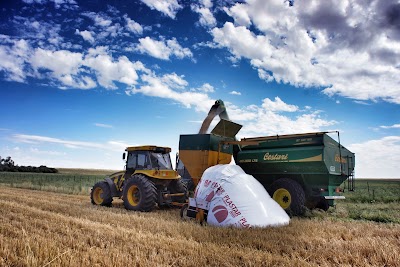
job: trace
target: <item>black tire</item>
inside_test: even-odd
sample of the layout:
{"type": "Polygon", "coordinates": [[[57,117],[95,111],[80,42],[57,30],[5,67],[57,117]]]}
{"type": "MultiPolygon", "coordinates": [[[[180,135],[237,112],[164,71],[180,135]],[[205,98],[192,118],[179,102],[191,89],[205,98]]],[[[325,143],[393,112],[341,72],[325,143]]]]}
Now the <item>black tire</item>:
{"type": "Polygon", "coordinates": [[[155,206],[157,197],[157,192],[154,183],[149,180],[146,176],[140,174],[136,174],[127,180],[124,186],[123,193],[123,200],[125,208],[129,210],[142,211],[147,212],[153,210],[155,206]]]}
{"type": "Polygon", "coordinates": [[[297,182],[291,179],[286,178],[282,178],[275,181],[271,186],[269,192],[272,198],[291,216],[300,216],[304,214],[306,210],[305,205],[305,193],[301,185],[297,182]]]}
{"type": "Polygon", "coordinates": [[[326,211],[328,210],[330,206],[329,205],[328,201],[324,198],[321,198],[319,202],[317,204],[315,208],[320,209],[326,211]]]}
{"type": "Polygon", "coordinates": [[[112,204],[113,199],[111,195],[111,191],[109,186],[107,182],[103,181],[99,182],[97,182],[93,187],[91,191],[91,203],[95,205],[107,206],[111,206],[112,204]]]}
{"type": "Polygon", "coordinates": [[[171,197],[171,200],[174,202],[184,203],[186,202],[188,193],[187,186],[183,181],[182,179],[178,179],[176,180],[172,180],[167,187],[171,194],[178,193],[182,193],[186,194],[184,196],[176,197],[171,197]]]}
{"type": "Polygon", "coordinates": [[[181,178],[184,184],[185,184],[189,193],[189,191],[193,191],[195,190],[195,186],[193,181],[190,177],[190,179],[183,179],[181,178]]]}

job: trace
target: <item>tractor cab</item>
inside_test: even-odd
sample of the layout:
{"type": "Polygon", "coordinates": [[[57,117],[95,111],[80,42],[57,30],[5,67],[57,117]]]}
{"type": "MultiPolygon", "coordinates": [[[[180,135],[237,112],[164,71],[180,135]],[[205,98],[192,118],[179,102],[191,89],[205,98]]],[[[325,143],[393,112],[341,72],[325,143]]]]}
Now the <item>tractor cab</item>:
{"type": "MultiPolygon", "coordinates": [[[[145,146],[140,146],[138,147],[128,147],[126,150],[127,152],[126,169],[137,170],[172,170],[172,166],[169,152],[170,153],[171,149],[167,147],[145,146]]],[[[126,154],[124,152],[124,159],[126,154]]]]}
{"type": "Polygon", "coordinates": [[[126,170],[125,177],[127,178],[135,174],[140,173],[145,175],[151,178],[160,179],[177,179],[181,177],[178,174],[172,167],[170,155],[171,150],[169,147],[149,146],[136,146],[134,147],[128,147],[123,157],[125,159],[126,156],[126,170]]]}

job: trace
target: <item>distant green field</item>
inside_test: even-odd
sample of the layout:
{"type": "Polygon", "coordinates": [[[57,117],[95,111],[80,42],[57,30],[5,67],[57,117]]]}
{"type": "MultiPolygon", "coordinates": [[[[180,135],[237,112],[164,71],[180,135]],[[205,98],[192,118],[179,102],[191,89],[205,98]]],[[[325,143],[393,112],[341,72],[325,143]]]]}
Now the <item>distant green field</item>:
{"type": "Polygon", "coordinates": [[[60,173],[56,174],[34,173],[26,173],[4,172],[0,172],[0,185],[4,185],[13,187],[30,189],[48,191],[59,192],[71,194],[81,194],[85,195],[90,193],[90,190],[94,183],[104,179],[105,175],[83,174],[66,174],[60,173]]]}
{"type": "MultiPolygon", "coordinates": [[[[310,211],[306,216],[317,218],[326,216],[342,220],[343,219],[364,220],[388,223],[400,223],[400,179],[387,180],[383,179],[356,179],[356,190],[352,192],[347,191],[347,181],[341,187],[345,189],[344,194],[346,200],[340,200],[336,202],[336,207],[330,208],[327,213],[316,210],[310,211]]],[[[71,194],[75,194],[88,195],[94,183],[103,180],[107,175],[115,171],[99,170],[69,169],[61,169],[60,173],[56,174],[28,173],[0,173],[0,185],[22,188],[66,193],[71,194]]]]}
{"type": "Polygon", "coordinates": [[[343,195],[347,198],[344,200],[338,200],[335,207],[329,209],[327,213],[322,213],[317,210],[310,212],[309,216],[313,217],[326,216],[339,219],[365,220],[386,223],[400,223],[400,179],[356,179],[355,186],[355,191],[351,192],[347,191],[347,181],[340,187],[345,188],[343,195]]]}
{"type": "MultiPolygon", "coordinates": [[[[347,202],[362,203],[369,203],[378,202],[383,203],[400,202],[400,179],[356,179],[354,192],[350,192],[345,189],[344,194],[347,202]]],[[[342,187],[347,186],[347,182],[345,182],[342,187]]]]}
{"type": "Polygon", "coordinates": [[[95,169],[88,169],[70,168],[57,168],[60,174],[65,174],[84,175],[108,175],[116,172],[119,170],[113,170],[95,169]]]}

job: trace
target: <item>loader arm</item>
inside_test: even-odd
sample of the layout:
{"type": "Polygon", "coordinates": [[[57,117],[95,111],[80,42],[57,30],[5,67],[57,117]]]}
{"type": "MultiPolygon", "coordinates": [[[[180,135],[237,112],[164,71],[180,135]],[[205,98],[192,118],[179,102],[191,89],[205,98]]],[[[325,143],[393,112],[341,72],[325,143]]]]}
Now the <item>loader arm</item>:
{"type": "Polygon", "coordinates": [[[206,134],[208,130],[211,123],[215,117],[219,115],[220,119],[223,119],[229,121],[229,117],[226,110],[224,103],[222,100],[217,100],[213,106],[211,108],[207,116],[204,120],[198,134],[206,134]]]}

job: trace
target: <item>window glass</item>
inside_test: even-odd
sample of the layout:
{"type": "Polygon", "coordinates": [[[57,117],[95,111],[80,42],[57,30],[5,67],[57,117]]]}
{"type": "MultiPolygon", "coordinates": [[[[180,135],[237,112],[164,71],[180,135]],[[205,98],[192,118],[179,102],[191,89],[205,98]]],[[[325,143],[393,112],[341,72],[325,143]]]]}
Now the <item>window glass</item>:
{"type": "Polygon", "coordinates": [[[129,152],[128,157],[127,168],[136,168],[137,162],[137,153],[135,152],[129,152]]]}
{"type": "Polygon", "coordinates": [[[137,152],[138,154],[137,169],[147,169],[147,170],[151,169],[151,165],[148,156],[148,152],[137,152]]]}
{"type": "Polygon", "coordinates": [[[150,156],[153,168],[160,169],[172,169],[171,161],[169,153],[161,154],[163,153],[150,153],[151,157],[150,156]]]}

